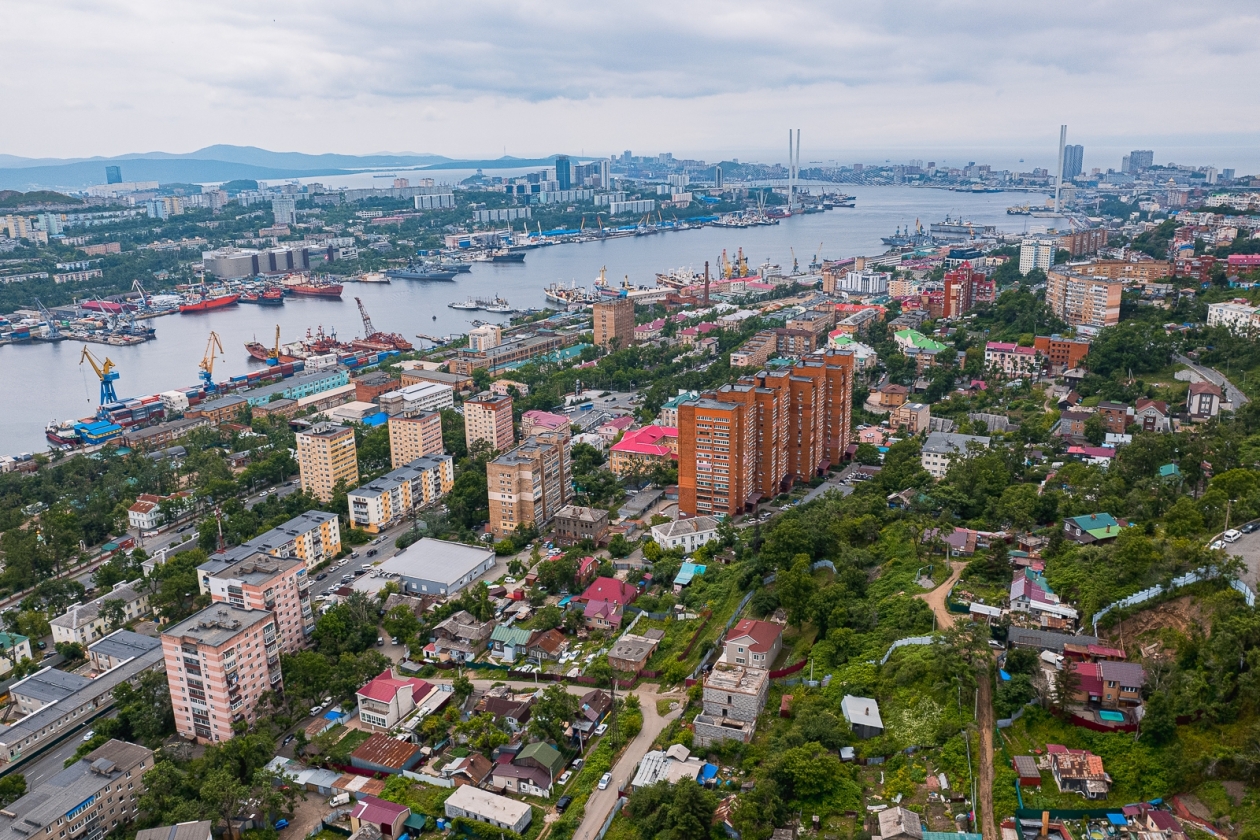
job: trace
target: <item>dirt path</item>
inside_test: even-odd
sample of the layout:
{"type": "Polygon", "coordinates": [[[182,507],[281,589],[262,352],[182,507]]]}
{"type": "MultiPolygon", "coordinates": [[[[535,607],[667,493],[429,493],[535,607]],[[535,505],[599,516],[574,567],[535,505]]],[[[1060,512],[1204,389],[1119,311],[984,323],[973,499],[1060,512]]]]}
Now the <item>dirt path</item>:
{"type": "Polygon", "coordinates": [[[980,736],[979,776],[978,785],[978,807],[981,832],[985,840],[999,840],[1000,836],[997,830],[993,804],[994,766],[994,734],[996,726],[992,703],[992,678],[986,663],[984,670],[978,674],[978,724],[980,736]]]}
{"type": "Polygon", "coordinates": [[[929,592],[917,594],[915,597],[925,601],[932,609],[936,616],[937,629],[945,629],[951,627],[955,622],[958,616],[948,610],[947,601],[948,595],[954,585],[958,580],[966,566],[964,562],[955,561],[951,562],[952,572],[949,578],[939,586],[929,592]]]}

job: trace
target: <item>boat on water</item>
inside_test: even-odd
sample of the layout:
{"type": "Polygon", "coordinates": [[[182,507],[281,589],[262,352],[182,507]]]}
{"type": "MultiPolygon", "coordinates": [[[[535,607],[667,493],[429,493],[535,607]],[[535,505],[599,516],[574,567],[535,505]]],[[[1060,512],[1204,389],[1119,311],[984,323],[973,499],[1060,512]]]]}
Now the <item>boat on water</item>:
{"type": "Polygon", "coordinates": [[[46,439],[54,446],[60,449],[76,448],[81,442],[76,427],[76,421],[59,421],[54,419],[45,426],[46,439]]]}
{"type": "Polygon", "coordinates": [[[382,283],[387,284],[391,282],[390,278],[383,273],[379,272],[368,272],[351,279],[356,282],[365,283],[382,283]]]}
{"type": "Polygon", "coordinates": [[[203,296],[197,295],[186,298],[184,303],[179,304],[179,312],[184,313],[195,313],[214,310],[237,304],[241,294],[226,294],[217,296],[203,296]]]}
{"type": "Polygon", "coordinates": [[[509,313],[514,311],[508,301],[496,295],[491,301],[484,302],[478,301],[484,311],[499,313],[509,313]]]}
{"type": "Polygon", "coordinates": [[[499,249],[501,250],[488,251],[478,255],[472,259],[476,261],[498,263],[523,263],[525,256],[525,250],[521,249],[499,249]]]}
{"type": "Polygon", "coordinates": [[[593,294],[583,287],[578,287],[573,282],[568,288],[558,283],[553,283],[545,288],[544,293],[547,301],[564,306],[594,303],[600,297],[593,294]]]}
{"type": "Polygon", "coordinates": [[[453,271],[457,273],[470,273],[472,269],[471,263],[463,261],[453,260],[438,262],[438,267],[442,270],[453,271]]]}
{"type": "Polygon", "coordinates": [[[251,292],[241,293],[240,302],[243,303],[267,306],[281,306],[284,302],[284,296],[282,291],[278,289],[270,289],[261,293],[251,292]]]}
{"type": "Polygon", "coordinates": [[[961,219],[952,219],[947,215],[943,222],[931,223],[930,228],[930,234],[934,239],[949,242],[965,241],[981,237],[989,237],[996,236],[996,227],[992,225],[984,225],[961,219]]]}
{"type": "Polygon", "coordinates": [[[1023,205],[1019,205],[1008,207],[1006,211],[1007,215],[1024,216],[1032,215],[1030,205],[1025,204],[1023,205]]]}
{"type": "Polygon", "coordinates": [[[450,308],[460,310],[475,311],[481,308],[480,304],[475,300],[471,298],[463,302],[453,302],[447,305],[450,308]]]}
{"type": "Polygon", "coordinates": [[[894,235],[880,238],[883,244],[893,247],[928,247],[938,244],[932,234],[925,230],[917,218],[913,230],[908,226],[904,231],[898,226],[894,235]]]}
{"type": "Polygon", "coordinates": [[[328,283],[303,283],[286,286],[286,290],[292,294],[299,296],[341,299],[343,288],[342,284],[328,283]]]}
{"type": "Polygon", "coordinates": [[[386,270],[385,274],[391,279],[414,280],[450,281],[455,280],[456,271],[439,269],[426,264],[410,264],[403,268],[386,270]]]}

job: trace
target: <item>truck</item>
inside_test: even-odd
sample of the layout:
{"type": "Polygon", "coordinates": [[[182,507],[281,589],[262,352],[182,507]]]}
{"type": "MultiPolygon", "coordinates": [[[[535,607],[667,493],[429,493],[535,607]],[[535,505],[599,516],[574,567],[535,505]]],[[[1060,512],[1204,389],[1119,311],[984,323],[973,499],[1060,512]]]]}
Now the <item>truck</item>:
{"type": "Polygon", "coordinates": [[[338,807],[349,803],[350,799],[350,794],[347,792],[343,792],[332,797],[329,802],[329,807],[338,807]]]}

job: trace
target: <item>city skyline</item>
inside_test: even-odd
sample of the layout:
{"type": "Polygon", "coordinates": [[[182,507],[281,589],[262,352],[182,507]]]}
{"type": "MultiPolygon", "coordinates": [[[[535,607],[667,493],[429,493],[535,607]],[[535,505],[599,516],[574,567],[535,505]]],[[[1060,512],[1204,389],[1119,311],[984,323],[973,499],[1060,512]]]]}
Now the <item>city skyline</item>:
{"type": "Polygon", "coordinates": [[[782,159],[782,128],[802,128],[803,161],[871,162],[892,156],[982,159],[986,149],[996,165],[1053,166],[1057,124],[1070,123],[1069,142],[1086,145],[1085,167],[1118,168],[1121,149],[1156,148],[1157,160],[1248,168],[1255,156],[1257,93],[1219,82],[1254,54],[1260,22],[1243,3],[1220,3],[1212,16],[1166,4],[1144,5],[1140,16],[1125,4],[1094,10],[1082,23],[1066,23],[1060,9],[1012,9],[985,3],[921,7],[910,17],[886,4],[689,7],[649,5],[622,10],[559,5],[355,7],[313,2],[299,10],[177,3],[150,13],[126,2],[28,10],[0,34],[0,64],[15,78],[42,61],[41,84],[10,91],[0,153],[26,157],[116,155],[147,149],[193,149],[213,143],[364,154],[391,148],[468,158],[617,153],[624,148],[666,151],[687,157],[782,159]],[[1192,131],[1167,123],[1167,101],[1194,101],[1192,131]],[[34,45],[61,44],[57,62],[44,62],[34,45]],[[1176,49],[1181,70],[1170,77],[1161,63],[1176,49]],[[1119,153],[1095,157],[1091,148],[1119,153]]]}

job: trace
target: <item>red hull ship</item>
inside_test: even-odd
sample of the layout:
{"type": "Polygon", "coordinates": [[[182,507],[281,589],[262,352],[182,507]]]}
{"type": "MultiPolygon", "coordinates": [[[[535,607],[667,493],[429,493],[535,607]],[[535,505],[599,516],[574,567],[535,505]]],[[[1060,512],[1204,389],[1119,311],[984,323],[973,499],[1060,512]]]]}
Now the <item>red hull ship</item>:
{"type": "Polygon", "coordinates": [[[285,288],[294,295],[305,296],[333,298],[340,299],[342,294],[343,286],[339,284],[316,285],[308,284],[289,285],[285,288]]]}
{"type": "Polygon", "coordinates": [[[213,310],[236,304],[240,298],[240,294],[232,294],[216,297],[202,298],[195,302],[181,304],[178,309],[182,313],[193,313],[213,310]]]}

